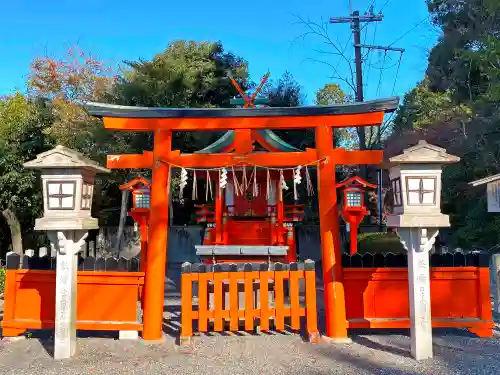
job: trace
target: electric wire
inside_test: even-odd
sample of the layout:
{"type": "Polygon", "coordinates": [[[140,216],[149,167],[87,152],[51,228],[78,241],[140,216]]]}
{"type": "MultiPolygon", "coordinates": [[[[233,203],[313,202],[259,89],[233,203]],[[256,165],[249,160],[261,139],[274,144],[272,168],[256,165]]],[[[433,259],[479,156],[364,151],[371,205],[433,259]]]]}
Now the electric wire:
{"type": "Polygon", "coordinates": [[[389,47],[390,47],[402,39],[406,36],[411,32],[417,28],[427,20],[429,16],[427,14],[422,20],[418,22],[412,27],[404,33],[393,42],[390,45],[389,43],[389,47]]]}

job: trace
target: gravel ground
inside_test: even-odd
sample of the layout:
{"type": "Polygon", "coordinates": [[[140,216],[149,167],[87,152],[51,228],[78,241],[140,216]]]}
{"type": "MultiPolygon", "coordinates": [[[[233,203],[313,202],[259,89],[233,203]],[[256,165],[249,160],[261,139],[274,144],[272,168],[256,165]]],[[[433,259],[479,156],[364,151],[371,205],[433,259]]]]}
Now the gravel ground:
{"type": "Polygon", "coordinates": [[[410,340],[407,331],[373,334],[355,333],[351,344],[338,345],[329,343],[311,344],[303,341],[299,335],[293,334],[257,335],[206,335],[196,337],[190,347],[182,348],[174,344],[178,326],[178,295],[171,294],[167,300],[165,316],[165,342],[160,344],[146,344],[142,341],[121,341],[111,338],[78,338],[76,356],[67,361],[54,361],[52,357],[53,342],[47,335],[35,334],[32,338],[16,341],[0,340],[0,375],[13,374],[17,375],[34,374],[38,375],[53,374],[61,375],[72,374],[190,374],[228,374],[233,375],[268,374],[309,375],[332,374],[358,375],[371,374],[404,375],[423,374],[433,375],[500,374],[500,324],[496,327],[494,337],[490,339],[480,339],[463,330],[435,330],[434,335],[434,359],[416,363],[409,355],[410,340]]]}
{"type": "Polygon", "coordinates": [[[487,340],[475,338],[459,331],[446,334],[437,334],[434,340],[435,359],[417,363],[408,356],[409,337],[400,334],[380,335],[354,335],[352,344],[344,345],[304,343],[298,335],[252,336],[208,336],[198,337],[191,348],[178,348],[169,336],[164,344],[147,345],[140,341],[121,341],[110,339],[82,338],[78,339],[76,356],[69,361],[54,361],[49,353],[52,349],[50,341],[32,339],[0,344],[0,374],[59,374],[176,374],[274,374],[304,375],[335,374],[387,374],[396,375],[427,374],[431,375],[500,374],[500,333],[496,338],[487,340]]]}

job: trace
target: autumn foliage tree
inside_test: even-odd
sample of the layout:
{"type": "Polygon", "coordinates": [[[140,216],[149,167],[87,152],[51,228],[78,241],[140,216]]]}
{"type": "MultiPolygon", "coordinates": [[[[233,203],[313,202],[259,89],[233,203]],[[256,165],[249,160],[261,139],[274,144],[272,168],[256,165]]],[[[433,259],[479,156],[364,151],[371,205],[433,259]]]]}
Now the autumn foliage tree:
{"type": "Polygon", "coordinates": [[[38,57],[31,64],[27,84],[30,97],[46,98],[49,103],[54,117],[53,123],[45,130],[47,135],[53,138],[56,143],[83,151],[95,150],[95,143],[91,140],[95,134],[102,127],[99,122],[89,116],[82,106],[85,101],[101,101],[110,90],[116,78],[112,76],[112,69],[97,59],[79,49],[73,47],[68,50],[66,56],[58,59],[50,57],[38,57]]]}

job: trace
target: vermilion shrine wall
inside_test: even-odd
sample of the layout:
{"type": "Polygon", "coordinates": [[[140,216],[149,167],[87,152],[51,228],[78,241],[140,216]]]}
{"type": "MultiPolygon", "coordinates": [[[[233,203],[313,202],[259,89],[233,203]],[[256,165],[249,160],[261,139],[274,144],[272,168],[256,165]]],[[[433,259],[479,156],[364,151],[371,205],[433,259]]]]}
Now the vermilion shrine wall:
{"type": "MultiPolygon", "coordinates": [[[[76,329],[81,330],[102,330],[109,331],[132,330],[141,331],[142,327],[137,318],[137,302],[144,283],[144,272],[138,272],[138,261],[134,259],[95,258],[90,257],[81,260],[77,278],[77,316],[76,329]]],[[[55,314],[55,286],[56,282],[55,259],[45,256],[40,258],[24,256],[21,263],[19,254],[9,254],[7,258],[7,269],[4,299],[4,315],[1,324],[3,331],[3,336],[18,336],[28,329],[39,329],[54,328],[55,314]]]]}
{"type": "MultiPolygon", "coordinates": [[[[410,328],[408,284],[408,272],[406,266],[406,254],[370,255],[343,256],[344,274],[344,283],[346,299],[346,314],[349,328],[410,328]]],[[[482,337],[492,336],[493,323],[491,307],[490,288],[489,258],[487,254],[436,254],[431,257],[432,266],[430,274],[432,327],[459,327],[466,328],[482,337]]]]}

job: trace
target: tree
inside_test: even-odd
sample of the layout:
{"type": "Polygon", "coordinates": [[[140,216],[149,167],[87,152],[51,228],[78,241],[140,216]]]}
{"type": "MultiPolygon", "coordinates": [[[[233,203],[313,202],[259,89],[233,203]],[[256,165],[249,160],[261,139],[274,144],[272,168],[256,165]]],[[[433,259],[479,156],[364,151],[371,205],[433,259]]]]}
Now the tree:
{"type": "Polygon", "coordinates": [[[84,152],[90,156],[97,156],[102,158],[102,151],[95,142],[95,138],[103,138],[98,133],[103,131],[101,122],[90,117],[82,106],[84,102],[103,100],[108,94],[117,78],[112,76],[113,69],[91,55],[73,46],[67,51],[66,55],[58,59],[51,57],[35,58],[31,64],[27,82],[30,98],[45,98],[52,112],[53,120],[51,124],[45,131],[56,143],[84,152]]]}
{"type": "MultiPolygon", "coordinates": [[[[43,103],[29,100],[20,94],[16,94],[0,101],[0,187],[0,209],[9,227],[11,240],[12,250],[18,253],[23,253],[23,237],[28,245],[34,244],[30,239],[35,218],[41,211],[42,204],[39,178],[35,172],[23,168],[23,163],[33,158],[37,154],[47,150],[50,146],[50,141],[44,136],[44,128],[50,118],[44,108],[43,103]]],[[[2,247],[2,251],[5,251],[5,242],[2,247]]]]}
{"type": "MultiPolygon", "coordinates": [[[[264,86],[262,90],[262,96],[268,98],[270,107],[294,107],[303,105],[306,99],[305,95],[302,90],[302,87],[296,80],[290,72],[285,71],[278,80],[269,80],[264,86]]],[[[314,143],[314,133],[308,129],[302,130],[278,130],[274,132],[288,143],[293,146],[300,149],[304,149],[307,147],[312,147],[314,143]]]]}
{"type": "Polygon", "coordinates": [[[453,93],[449,90],[442,92],[436,91],[432,91],[429,86],[428,79],[425,79],[415,88],[405,95],[402,105],[397,111],[396,115],[393,122],[393,132],[399,135],[406,132],[416,130],[428,130],[446,127],[449,129],[453,128],[460,133],[463,138],[467,138],[467,125],[471,119],[471,109],[468,105],[454,103],[453,98],[453,93]]]}
{"type": "MultiPolygon", "coordinates": [[[[315,102],[316,105],[329,105],[350,103],[354,101],[353,97],[349,94],[345,94],[340,85],[333,83],[327,83],[321,88],[317,90],[315,102]]],[[[334,129],[335,145],[351,149],[356,147],[358,143],[358,136],[356,130],[348,128],[340,128],[338,129],[334,129]]]]}
{"type": "Polygon", "coordinates": [[[340,85],[333,83],[327,83],[321,88],[316,92],[316,99],[315,101],[316,105],[326,105],[339,104],[350,103],[354,101],[353,97],[349,94],[345,94],[340,85]]]}
{"type": "Polygon", "coordinates": [[[451,215],[454,243],[462,247],[481,246],[487,247],[498,243],[500,231],[500,220],[487,212],[483,192],[469,189],[466,182],[500,172],[500,135],[497,128],[500,123],[500,111],[498,104],[500,89],[500,66],[498,58],[500,54],[500,2],[496,0],[429,0],[428,5],[435,24],[441,28],[442,36],[430,54],[426,78],[406,96],[394,119],[394,134],[386,143],[387,157],[422,138],[447,149],[450,153],[459,155],[462,161],[446,168],[443,173],[443,210],[451,215]]]}
{"type": "MultiPolygon", "coordinates": [[[[111,99],[117,104],[142,106],[183,108],[190,107],[221,107],[228,106],[231,98],[238,95],[228,76],[233,75],[244,91],[251,85],[248,78],[248,66],[247,62],[231,53],[226,53],[221,43],[186,41],[179,40],[171,43],[165,51],[156,55],[151,61],[142,60],[125,62],[126,67],[114,88],[111,99]]],[[[173,146],[185,152],[192,152],[200,149],[212,142],[218,137],[220,133],[183,132],[174,134],[173,146]]],[[[133,148],[139,150],[152,148],[152,139],[134,135],[134,139],[130,139],[133,148]]]]}
{"type": "Polygon", "coordinates": [[[268,82],[263,89],[263,95],[269,99],[269,106],[274,107],[295,107],[303,104],[306,98],[302,91],[302,88],[289,71],[285,71],[281,77],[276,81],[268,81],[268,82]]]}

